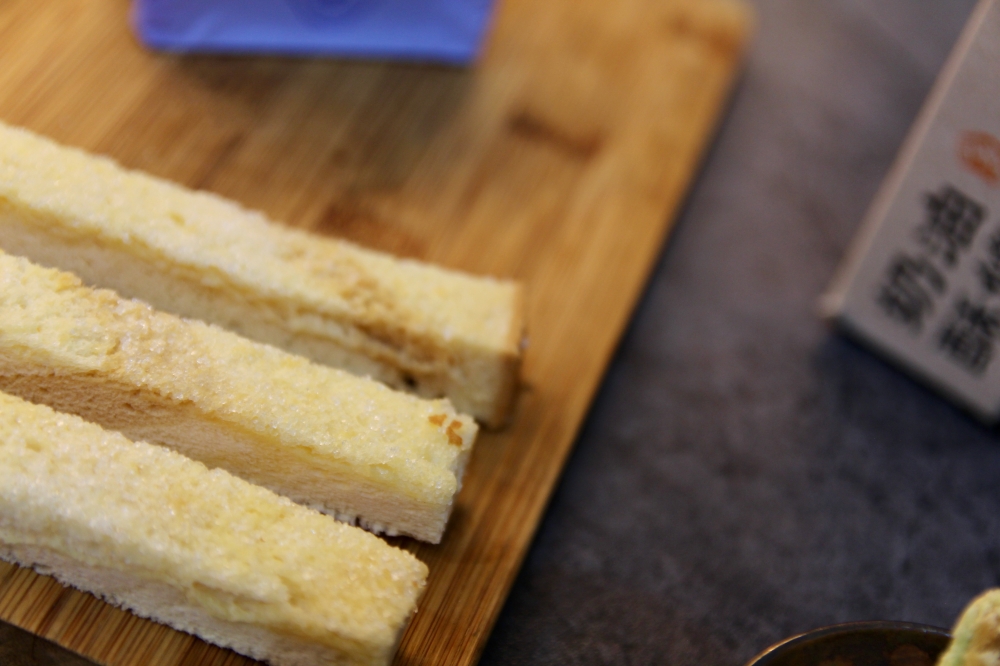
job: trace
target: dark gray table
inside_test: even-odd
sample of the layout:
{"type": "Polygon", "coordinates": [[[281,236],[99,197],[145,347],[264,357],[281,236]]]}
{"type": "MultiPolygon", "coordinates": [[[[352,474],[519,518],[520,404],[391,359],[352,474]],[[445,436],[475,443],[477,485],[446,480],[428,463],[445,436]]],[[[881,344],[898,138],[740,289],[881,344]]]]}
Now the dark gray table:
{"type": "Polygon", "coordinates": [[[482,664],[714,664],[738,666],[775,640],[825,624],[864,619],[899,619],[947,626],[972,595],[1000,582],[1000,438],[871,354],[828,331],[816,316],[816,305],[974,4],[971,0],[758,0],[759,29],[728,116],[610,371],[535,542],[482,659],[482,664]]]}

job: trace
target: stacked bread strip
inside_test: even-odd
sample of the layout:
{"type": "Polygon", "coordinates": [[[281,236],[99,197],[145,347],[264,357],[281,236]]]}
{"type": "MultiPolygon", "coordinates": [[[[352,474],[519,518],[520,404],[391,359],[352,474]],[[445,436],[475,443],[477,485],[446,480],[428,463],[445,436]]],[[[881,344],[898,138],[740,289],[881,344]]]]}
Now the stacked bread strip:
{"type": "Polygon", "coordinates": [[[447,400],[425,400],[241,337],[218,328],[155,311],[141,302],[124,300],[111,291],[86,288],[74,275],[34,265],[22,258],[0,253],[0,390],[74,414],[135,439],[168,446],[211,467],[219,467],[302,503],[385,534],[404,534],[435,543],[440,541],[478,429],[473,419],[457,414],[447,400]]]}
{"type": "Polygon", "coordinates": [[[219,470],[212,470],[164,448],[130,440],[80,419],[0,393],[0,558],[55,575],[61,582],[100,595],[112,603],[277,666],[341,664],[388,664],[426,582],[427,567],[408,554],[359,529],[337,522],[219,470]]]}
{"type": "Polygon", "coordinates": [[[0,125],[0,248],[44,265],[74,272],[90,285],[113,289],[127,298],[139,298],[161,310],[214,323],[249,337],[426,397],[447,396],[458,409],[494,426],[502,424],[509,411],[517,380],[523,325],[522,289],[515,283],[471,276],[389,256],[283,227],[218,196],[194,191],[118,166],[115,162],[61,146],[23,130],[0,125]]]}

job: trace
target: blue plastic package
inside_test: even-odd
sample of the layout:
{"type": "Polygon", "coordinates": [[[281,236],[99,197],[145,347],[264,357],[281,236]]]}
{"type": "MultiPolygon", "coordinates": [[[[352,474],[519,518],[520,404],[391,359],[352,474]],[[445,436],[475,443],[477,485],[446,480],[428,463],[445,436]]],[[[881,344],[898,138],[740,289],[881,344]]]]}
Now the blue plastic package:
{"type": "Polygon", "coordinates": [[[399,59],[466,64],[476,57],[490,18],[493,0],[135,0],[132,13],[133,25],[141,41],[151,48],[178,52],[261,53],[399,59]]]}

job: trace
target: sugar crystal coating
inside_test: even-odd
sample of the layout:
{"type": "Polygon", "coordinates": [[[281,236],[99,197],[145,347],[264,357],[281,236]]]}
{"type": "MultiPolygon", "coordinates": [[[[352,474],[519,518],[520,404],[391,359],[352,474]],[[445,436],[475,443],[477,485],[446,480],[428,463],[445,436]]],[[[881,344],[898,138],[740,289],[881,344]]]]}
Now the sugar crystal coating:
{"type": "Polygon", "coordinates": [[[413,609],[428,574],[425,566],[407,553],[391,547],[370,534],[304,508],[219,470],[211,470],[164,448],[134,442],[76,418],[0,393],[0,543],[37,545],[54,550],[86,565],[115,568],[183,590],[188,601],[221,620],[252,623],[340,648],[354,642],[377,652],[390,649],[413,609]]]}
{"type": "Polygon", "coordinates": [[[179,262],[195,278],[209,286],[230,288],[284,310],[289,326],[304,331],[323,329],[314,314],[356,318],[418,351],[421,346],[462,338],[486,347],[506,347],[512,324],[510,304],[513,292],[511,283],[485,278],[478,278],[412,261],[401,261],[383,254],[272,224],[263,216],[210,193],[193,191],[139,172],[124,170],[111,160],[63,147],[24,130],[0,125],[0,199],[27,201],[38,214],[48,214],[67,235],[95,235],[110,244],[126,245],[152,264],[179,262]]]}
{"type": "Polygon", "coordinates": [[[56,374],[84,376],[95,372],[113,382],[169,399],[173,404],[190,406],[205,418],[228,423],[288,451],[349,470],[351,474],[425,502],[447,507],[458,490],[461,470],[478,430],[473,420],[456,413],[447,400],[425,400],[391,390],[381,384],[308,361],[269,346],[255,343],[213,326],[160,313],[139,302],[123,300],[112,292],[85,288],[73,275],[37,266],[23,259],[0,253],[0,358],[28,359],[56,374]],[[440,425],[431,418],[444,417],[440,425]]]}

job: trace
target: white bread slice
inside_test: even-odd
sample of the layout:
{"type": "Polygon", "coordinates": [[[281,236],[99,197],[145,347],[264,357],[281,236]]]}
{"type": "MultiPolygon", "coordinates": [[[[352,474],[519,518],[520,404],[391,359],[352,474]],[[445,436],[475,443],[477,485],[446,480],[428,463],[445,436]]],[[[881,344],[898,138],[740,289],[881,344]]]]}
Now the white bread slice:
{"type": "Polygon", "coordinates": [[[126,297],[142,299],[160,310],[213,323],[251,338],[430,398],[447,396],[459,410],[495,427],[501,425],[509,412],[519,370],[523,320],[522,289],[514,282],[475,277],[413,261],[403,261],[359,247],[280,226],[219,196],[193,191],[136,171],[127,171],[110,160],[60,146],[44,138],[0,123],[0,248],[44,265],[77,273],[88,285],[112,289],[126,297]]]}
{"type": "Polygon", "coordinates": [[[991,589],[976,597],[963,612],[952,631],[952,640],[945,652],[939,657],[938,666],[1000,666],[1000,589],[991,589]]]}
{"type": "Polygon", "coordinates": [[[428,568],[411,555],[355,527],[345,525],[219,470],[211,470],[168,449],[130,440],[74,417],[0,393],[0,558],[28,566],[150,618],[277,666],[332,664],[389,664],[425,584],[428,568]]]}
{"type": "Polygon", "coordinates": [[[0,390],[82,417],[133,438],[167,446],[212,467],[220,467],[299,502],[386,534],[403,534],[439,543],[478,430],[473,419],[457,414],[446,399],[428,401],[241,337],[216,327],[158,312],[141,302],[124,300],[113,292],[84,287],[75,275],[31,264],[28,260],[0,252],[0,390]]]}

